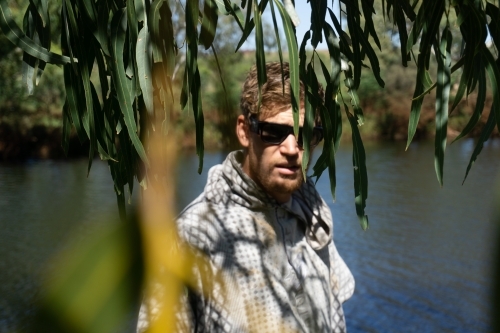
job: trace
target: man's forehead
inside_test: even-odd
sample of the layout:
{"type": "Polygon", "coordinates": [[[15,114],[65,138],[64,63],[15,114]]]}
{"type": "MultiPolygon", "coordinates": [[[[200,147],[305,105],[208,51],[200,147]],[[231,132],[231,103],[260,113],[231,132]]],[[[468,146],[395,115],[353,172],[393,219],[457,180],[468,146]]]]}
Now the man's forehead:
{"type": "MultiPolygon", "coordinates": [[[[289,118],[293,119],[293,114],[292,109],[293,108],[289,107],[288,108],[284,108],[281,110],[263,110],[259,113],[258,118],[261,121],[266,121],[276,119],[285,119],[289,118]]],[[[300,120],[303,120],[305,112],[305,108],[300,108],[299,111],[300,120]]]]}

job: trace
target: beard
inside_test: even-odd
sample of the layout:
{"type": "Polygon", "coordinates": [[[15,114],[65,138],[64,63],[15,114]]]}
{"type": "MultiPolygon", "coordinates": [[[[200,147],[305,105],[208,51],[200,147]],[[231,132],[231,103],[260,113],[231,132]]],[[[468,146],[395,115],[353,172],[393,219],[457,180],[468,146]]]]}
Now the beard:
{"type": "Polygon", "coordinates": [[[276,198],[276,194],[291,194],[300,188],[304,182],[302,170],[293,175],[283,175],[278,172],[272,167],[267,168],[269,169],[264,168],[255,161],[250,161],[250,171],[253,179],[266,193],[276,198]]]}

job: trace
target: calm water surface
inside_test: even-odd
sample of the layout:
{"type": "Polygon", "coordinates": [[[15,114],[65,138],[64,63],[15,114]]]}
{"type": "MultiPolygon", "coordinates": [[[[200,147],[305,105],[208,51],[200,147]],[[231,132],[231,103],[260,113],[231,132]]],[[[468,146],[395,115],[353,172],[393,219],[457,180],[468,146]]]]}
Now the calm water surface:
{"type": "MultiPolygon", "coordinates": [[[[465,184],[461,185],[473,147],[473,141],[464,141],[448,147],[445,162],[445,186],[441,189],[434,174],[432,143],[417,143],[405,152],[402,144],[367,144],[367,160],[370,185],[367,211],[370,221],[370,230],[362,232],[355,214],[351,156],[350,147],[340,148],[337,159],[337,201],[332,203],[327,174],[319,180],[317,188],[332,208],[335,221],[335,241],[340,253],[354,274],[357,283],[355,294],[345,305],[348,332],[488,332],[494,226],[491,217],[494,187],[500,159],[500,141],[490,141],[474,165],[465,184]]],[[[114,192],[107,165],[96,161],[86,178],[86,161],[57,162],[45,161],[16,165],[0,165],[0,333],[22,330],[33,314],[39,286],[39,275],[50,257],[64,248],[71,235],[84,235],[96,217],[117,213],[114,192]]],[[[224,156],[219,153],[207,153],[203,175],[197,176],[197,157],[189,154],[182,157],[182,166],[179,170],[177,204],[180,210],[203,190],[209,166],[222,162],[224,156]]]]}

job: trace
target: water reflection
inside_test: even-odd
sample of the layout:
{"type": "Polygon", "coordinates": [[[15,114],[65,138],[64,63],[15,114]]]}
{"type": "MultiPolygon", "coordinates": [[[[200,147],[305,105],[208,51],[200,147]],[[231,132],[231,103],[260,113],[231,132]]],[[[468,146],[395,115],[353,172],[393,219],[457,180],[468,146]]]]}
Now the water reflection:
{"type": "MultiPolygon", "coordinates": [[[[355,216],[351,148],[342,145],[337,157],[337,203],[331,202],[329,183],[326,172],[318,183],[318,189],[332,209],[335,221],[335,239],[339,251],[355,275],[357,284],[354,297],[345,304],[348,332],[488,332],[488,320],[493,224],[490,220],[493,186],[500,154],[500,140],[488,141],[463,186],[462,182],[468,161],[474,147],[474,142],[465,140],[448,146],[445,159],[444,187],[440,188],[434,172],[432,143],[415,143],[405,153],[403,144],[366,144],[370,183],[367,211],[370,221],[370,229],[363,233],[355,216]]],[[[49,162],[18,165],[0,165],[0,257],[0,332],[20,331],[31,316],[39,282],[38,275],[51,255],[62,248],[70,235],[85,233],[94,216],[117,214],[116,201],[108,168],[105,163],[95,161],[88,179],[86,175],[87,161],[49,162]]],[[[181,209],[203,191],[209,167],[222,161],[226,157],[219,153],[206,153],[203,173],[197,176],[198,159],[195,154],[184,153],[178,171],[177,208],[181,209]]]]}

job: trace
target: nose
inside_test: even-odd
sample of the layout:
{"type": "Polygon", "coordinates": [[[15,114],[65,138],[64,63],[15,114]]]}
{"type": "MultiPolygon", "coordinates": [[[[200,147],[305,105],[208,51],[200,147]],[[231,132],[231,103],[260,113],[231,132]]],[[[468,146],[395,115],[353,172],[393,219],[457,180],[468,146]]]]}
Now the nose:
{"type": "Polygon", "coordinates": [[[295,155],[299,153],[300,149],[300,148],[294,135],[293,134],[289,134],[285,140],[280,144],[280,150],[283,155],[295,155]]]}

